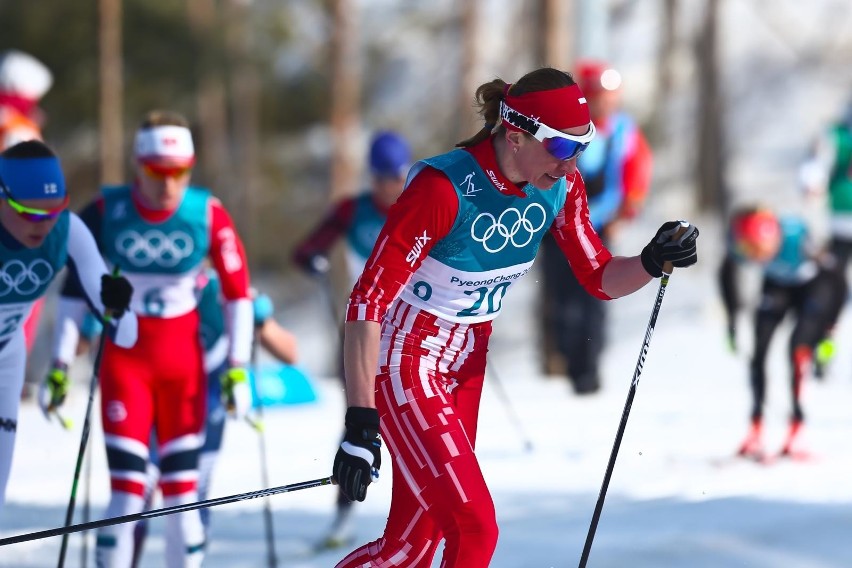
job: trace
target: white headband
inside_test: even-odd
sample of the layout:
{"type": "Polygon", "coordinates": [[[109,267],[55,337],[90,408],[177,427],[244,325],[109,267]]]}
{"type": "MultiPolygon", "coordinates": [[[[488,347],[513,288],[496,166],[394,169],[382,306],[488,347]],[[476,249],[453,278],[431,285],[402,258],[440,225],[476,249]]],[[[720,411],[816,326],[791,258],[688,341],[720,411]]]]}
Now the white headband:
{"type": "Polygon", "coordinates": [[[135,144],[135,156],[140,159],[147,158],[162,157],[186,159],[194,159],[194,147],[190,130],[182,126],[165,125],[139,130],[136,135],[135,144]]]}

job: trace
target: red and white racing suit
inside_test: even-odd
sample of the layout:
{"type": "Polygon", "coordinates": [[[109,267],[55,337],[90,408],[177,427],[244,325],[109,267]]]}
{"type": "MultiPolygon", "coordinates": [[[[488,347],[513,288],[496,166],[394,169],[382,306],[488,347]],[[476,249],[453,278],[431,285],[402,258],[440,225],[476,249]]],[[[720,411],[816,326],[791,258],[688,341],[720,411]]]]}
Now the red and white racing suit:
{"type": "MultiPolygon", "coordinates": [[[[195,282],[206,257],[220,276],[232,341],[229,355],[232,366],[248,362],[252,335],[253,316],[248,291],[249,274],[243,246],[236,233],[231,218],[218,200],[189,187],[183,204],[191,197],[199,204],[193,215],[183,214],[180,206],[174,211],[149,210],[138,199],[134,189],[121,188],[129,192],[113,204],[103,195],[80,213],[110,263],[118,264],[135,288],[130,308],[139,318],[138,342],[128,350],[107,341],[99,370],[102,420],[111,480],[111,499],[105,516],[114,517],[143,511],[150,434],[154,428],[159,444],[162,495],[166,507],[197,500],[198,457],[206,415],[207,386],[200,340],[195,282]],[[173,266],[181,256],[193,253],[193,260],[176,271],[157,268],[173,266]],[[122,219],[134,218],[131,230],[123,230],[122,219]],[[116,254],[117,242],[126,256],[116,254]]],[[[167,566],[199,565],[203,550],[204,532],[197,510],[169,516],[167,534],[167,566]]],[[[133,547],[132,522],[98,531],[98,565],[129,566],[133,547]]],[[[60,304],[60,320],[80,322],[86,307],[77,300],[73,277],[68,280],[60,304]]],[[[66,332],[58,343],[58,360],[71,362],[77,338],[75,325],[60,325],[66,332]]]]}
{"type": "MultiPolygon", "coordinates": [[[[443,303],[428,311],[405,300],[418,294],[414,283],[428,262],[430,271],[435,265],[428,252],[455,231],[461,198],[446,174],[428,166],[413,177],[390,214],[366,267],[350,297],[346,320],[368,320],[382,323],[380,357],[376,382],[376,403],[381,419],[381,431],[393,461],[392,502],[384,536],[355,550],[338,564],[338,568],[375,567],[429,567],[441,538],[445,540],[442,568],[486,568],[493,556],[498,532],[493,502],[474,451],[479,408],[492,320],[467,323],[443,314],[454,313],[460,302],[471,300],[459,286],[456,297],[442,296],[443,303]]],[[[600,287],[603,270],[611,257],[590,225],[584,186],[579,173],[566,179],[568,187],[564,205],[549,227],[585,289],[601,299],[609,299],[600,287]]],[[[524,191],[501,175],[490,139],[468,150],[491,181],[487,188],[475,188],[480,196],[489,191],[521,198],[514,202],[518,210],[523,208],[524,191]]],[[[468,235],[470,246],[480,246],[472,238],[468,235]]]]}

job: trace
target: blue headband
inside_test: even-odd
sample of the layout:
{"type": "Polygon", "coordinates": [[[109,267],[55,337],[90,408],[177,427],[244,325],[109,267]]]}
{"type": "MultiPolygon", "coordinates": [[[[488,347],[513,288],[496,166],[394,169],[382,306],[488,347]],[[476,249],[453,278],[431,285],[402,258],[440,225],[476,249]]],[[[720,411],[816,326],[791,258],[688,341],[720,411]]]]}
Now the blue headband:
{"type": "Polygon", "coordinates": [[[0,157],[0,179],[13,199],[20,200],[64,198],[66,194],[65,179],[58,158],[54,157],[32,158],[8,158],[0,157]]]}

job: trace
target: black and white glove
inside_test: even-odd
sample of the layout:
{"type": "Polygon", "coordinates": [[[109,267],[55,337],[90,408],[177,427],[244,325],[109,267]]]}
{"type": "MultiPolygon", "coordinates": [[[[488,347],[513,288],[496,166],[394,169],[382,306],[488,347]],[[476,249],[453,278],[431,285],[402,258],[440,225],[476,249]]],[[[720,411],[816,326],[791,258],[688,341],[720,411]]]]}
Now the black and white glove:
{"type": "Polygon", "coordinates": [[[346,412],[345,423],[346,429],[344,439],[337,452],[334,461],[332,478],[347,498],[361,502],[365,501],[367,489],[371,482],[378,480],[381,463],[381,439],[379,431],[379,415],[377,409],[362,407],[349,407],[346,412]]]}
{"type": "Polygon", "coordinates": [[[101,276],[101,300],[106,310],[115,318],[120,318],[129,307],[132,294],[133,288],[129,281],[123,276],[116,276],[105,274],[101,276]]]}
{"type": "Polygon", "coordinates": [[[697,254],[696,241],[699,235],[698,228],[686,221],[670,221],[663,224],[649,244],[645,246],[641,253],[641,261],[644,268],[651,276],[658,278],[662,276],[664,263],[670,262],[673,267],[687,267],[697,263],[697,254]],[[676,237],[677,233],[683,229],[682,235],[676,237]]]}

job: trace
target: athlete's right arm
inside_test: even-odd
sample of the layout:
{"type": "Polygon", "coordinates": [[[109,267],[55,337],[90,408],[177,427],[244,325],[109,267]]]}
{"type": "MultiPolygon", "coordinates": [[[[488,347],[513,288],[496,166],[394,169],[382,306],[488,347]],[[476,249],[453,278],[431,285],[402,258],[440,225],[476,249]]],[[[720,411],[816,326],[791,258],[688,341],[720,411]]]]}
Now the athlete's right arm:
{"type": "Polygon", "coordinates": [[[397,297],[434,245],[450,232],[458,213],[458,198],[450,181],[445,175],[431,168],[426,168],[415,177],[389,211],[387,220],[361,276],[355,284],[348,303],[344,339],[344,366],[346,378],[347,399],[350,406],[374,407],[374,386],[379,350],[380,326],[389,306],[397,297]]]}

